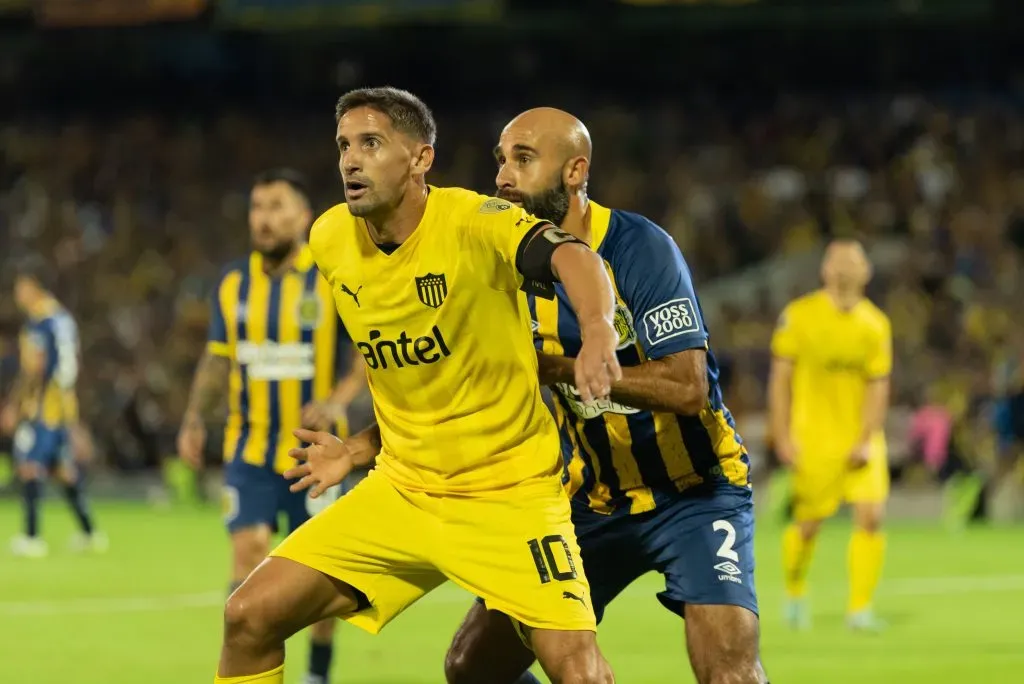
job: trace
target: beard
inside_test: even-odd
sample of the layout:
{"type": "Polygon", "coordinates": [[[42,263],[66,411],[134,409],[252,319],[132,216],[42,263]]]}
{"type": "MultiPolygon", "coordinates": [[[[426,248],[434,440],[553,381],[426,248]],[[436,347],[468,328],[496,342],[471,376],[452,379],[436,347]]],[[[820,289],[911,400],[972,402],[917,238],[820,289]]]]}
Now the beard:
{"type": "Polygon", "coordinates": [[[273,264],[280,264],[292,251],[296,244],[294,241],[283,241],[268,247],[256,247],[256,249],[263,257],[267,261],[273,264]]]}
{"type": "Polygon", "coordinates": [[[559,178],[552,187],[531,195],[516,193],[508,193],[504,198],[500,192],[499,197],[515,202],[519,202],[526,211],[541,219],[545,219],[552,222],[557,226],[561,225],[567,215],[570,204],[570,193],[559,178]]]}

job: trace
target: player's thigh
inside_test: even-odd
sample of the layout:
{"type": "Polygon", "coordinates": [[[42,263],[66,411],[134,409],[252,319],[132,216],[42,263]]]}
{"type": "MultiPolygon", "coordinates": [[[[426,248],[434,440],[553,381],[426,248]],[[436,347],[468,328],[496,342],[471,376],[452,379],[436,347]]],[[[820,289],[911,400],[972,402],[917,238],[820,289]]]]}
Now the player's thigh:
{"type": "Polygon", "coordinates": [[[847,475],[843,493],[845,501],[853,504],[862,503],[882,503],[888,498],[890,487],[890,478],[887,457],[883,446],[874,446],[871,451],[868,462],[864,467],[852,471],[847,475]]]}
{"type": "Polygon", "coordinates": [[[440,544],[438,515],[430,508],[437,503],[427,495],[400,491],[383,476],[375,472],[347,494],[304,523],[271,552],[271,557],[286,558],[319,571],[356,589],[364,599],[359,610],[340,617],[374,634],[412,603],[444,581],[444,577],[430,564],[429,555],[440,544]]]}
{"type": "Polygon", "coordinates": [[[225,607],[225,624],[227,640],[275,643],[287,638],[301,629],[325,619],[350,613],[358,609],[361,598],[358,592],[346,584],[315,569],[285,558],[266,558],[229,597],[225,607]]]}
{"type": "Polygon", "coordinates": [[[56,462],[58,445],[54,433],[38,424],[28,421],[23,421],[16,429],[13,438],[13,455],[19,477],[23,481],[43,478],[48,471],[52,469],[56,462]]]}
{"type": "Polygon", "coordinates": [[[475,601],[455,635],[445,660],[445,673],[448,684],[513,684],[534,661],[534,654],[523,642],[510,617],[498,611],[488,610],[481,601],[475,601]]]}
{"type": "Polygon", "coordinates": [[[842,502],[848,468],[845,458],[824,457],[811,460],[808,455],[808,462],[801,464],[799,468],[792,473],[793,519],[798,522],[807,522],[824,520],[835,514],[842,502]]]}
{"type": "Polygon", "coordinates": [[[685,617],[685,609],[692,605],[722,605],[742,607],[756,615],[758,610],[754,573],[755,568],[753,499],[749,490],[723,485],[702,493],[694,492],[665,506],[648,522],[645,536],[647,553],[653,558],[656,569],[664,575],[666,587],[657,597],[666,608],[685,617]]]}
{"type": "Polygon", "coordinates": [[[444,547],[437,550],[435,556],[438,567],[450,578],[485,601],[488,608],[502,612],[531,628],[563,630],[595,630],[596,626],[590,594],[570,514],[569,502],[556,477],[548,481],[533,481],[493,495],[445,500],[444,547]]]}
{"type": "Polygon", "coordinates": [[[759,663],[759,617],[747,608],[734,605],[709,605],[687,604],[685,626],[687,649],[693,669],[699,682],[730,681],[745,682],[758,681],[759,663]]]}

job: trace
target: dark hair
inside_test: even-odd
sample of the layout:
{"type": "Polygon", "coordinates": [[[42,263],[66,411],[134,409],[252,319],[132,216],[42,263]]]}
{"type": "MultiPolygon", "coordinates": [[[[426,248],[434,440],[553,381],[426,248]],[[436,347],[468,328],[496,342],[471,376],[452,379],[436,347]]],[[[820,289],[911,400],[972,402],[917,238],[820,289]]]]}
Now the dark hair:
{"type": "Polygon", "coordinates": [[[387,115],[395,129],[423,143],[434,145],[436,139],[437,127],[431,110],[417,97],[410,92],[389,86],[374,88],[366,88],[350,91],[339,98],[336,108],[336,122],[349,111],[361,107],[367,107],[387,115]]]}
{"type": "Polygon", "coordinates": [[[289,186],[304,199],[307,204],[311,206],[309,187],[306,177],[298,171],[291,168],[283,167],[265,170],[256,175],[252,182],[253,187],[261,186],[279,182],[285,183],[289,186]]]}
{"type": "Polygon", "coordinates": [[[52,292],[55,287],[57,278],[56,269],[43,258],[37,255],[29,255],[18,260],[14,268],[15,278],[25,278],[33,280],[43,289],[52,292]]]}

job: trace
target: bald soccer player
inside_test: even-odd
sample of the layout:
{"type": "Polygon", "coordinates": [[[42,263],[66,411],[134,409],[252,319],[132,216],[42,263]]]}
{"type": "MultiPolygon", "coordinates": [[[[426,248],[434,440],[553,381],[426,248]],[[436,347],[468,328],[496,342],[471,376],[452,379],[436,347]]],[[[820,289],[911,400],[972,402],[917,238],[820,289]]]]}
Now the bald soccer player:
{"type": "MultiPolygon", "coordinates": [[[[686,262],[676,244],[659,226],[640,215],[600,206],[586,196],[592,144],[584,124],[565,112],[548,108],[526,111],[506,126],[494,151],[498,166],[497,195],[557,224],[566,232],[589,244],[604,261],[616,288],[616,325],[622,380],[613,383],[609,400],[585,403],[573,383],[573,358],[581,349],[581,336],[564,289],[556,283],[545,296],[529,296],[541,383],[551,386],[574,522],[592,595],[562,594],[565,601],[591,602],[599,621],[607,605],[636,578],[654,570],[665,577],[665,590],[657,595],[664,607],[685,619],[686,640],[693,669],[700,684],[767,682],[759,660],[759,618],[754,582],[753,507],[747,453],[721,396],[717,366],[686,262]]],[[[505,615],[475,603],[458,632],[445,661],[448,684],[506,684],[539,682],[527,671],[535,657],[516,634],[523,631],[505,615]]],[[[551,548],[542,544],[534,550],[541,576],[556,580],[561,569],[551,548]]]]}
{"type": "Polygon", "coordinates": [[[880,577],[885,550],[881,526],[890,483],[883,429],[888,403],[892,354],[891,327],[887,316],[863,296],[872,271],[860,242],[843,238],[829,244],[822,266],[823,288],[793,301],[782,312],[773,339],[769,394],[773,438],[780,461],[790,469],[794,504],[793,522],[783,535],[783,558],[788,603],[785,617],[793,628],[806,628],[810,621],[805,599],[807,573],[821,521],[833,515],[843,501],[852,504],[855,528],[848,549],[849,583],[848,623],[855,630],[874,630],[881,626],[870,606],[880,577]]]}

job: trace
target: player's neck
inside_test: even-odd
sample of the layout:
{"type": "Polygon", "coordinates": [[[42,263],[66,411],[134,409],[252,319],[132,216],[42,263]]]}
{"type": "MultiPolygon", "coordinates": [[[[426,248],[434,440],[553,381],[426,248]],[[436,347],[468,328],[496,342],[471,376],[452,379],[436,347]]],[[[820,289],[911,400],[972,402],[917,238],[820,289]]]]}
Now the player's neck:
{"type": "Polygon", "coordinates": [[[590,244],[592,235],[590,203],[585,193],[579,193],[571,196],[567,214],[559,227],[585,243],[590,244]]]}
{"type": "Polygon", "coordinates": [[[856,288],[851,289],[836,287],[826,287],[825,290],[839,310],[848,311],[855,307],[863,298],[863,291],[856,288]]]}
{"type": "Polygon", "coordinates": [[[365,221],[371,238],[377,245],[392,244],[401,244],[407,240],[419,226],[426,209],[428,188],[424,185],[415,187],[404,195],[399,204],[385,214],[378,216],[366,216],[365,221]]]}

